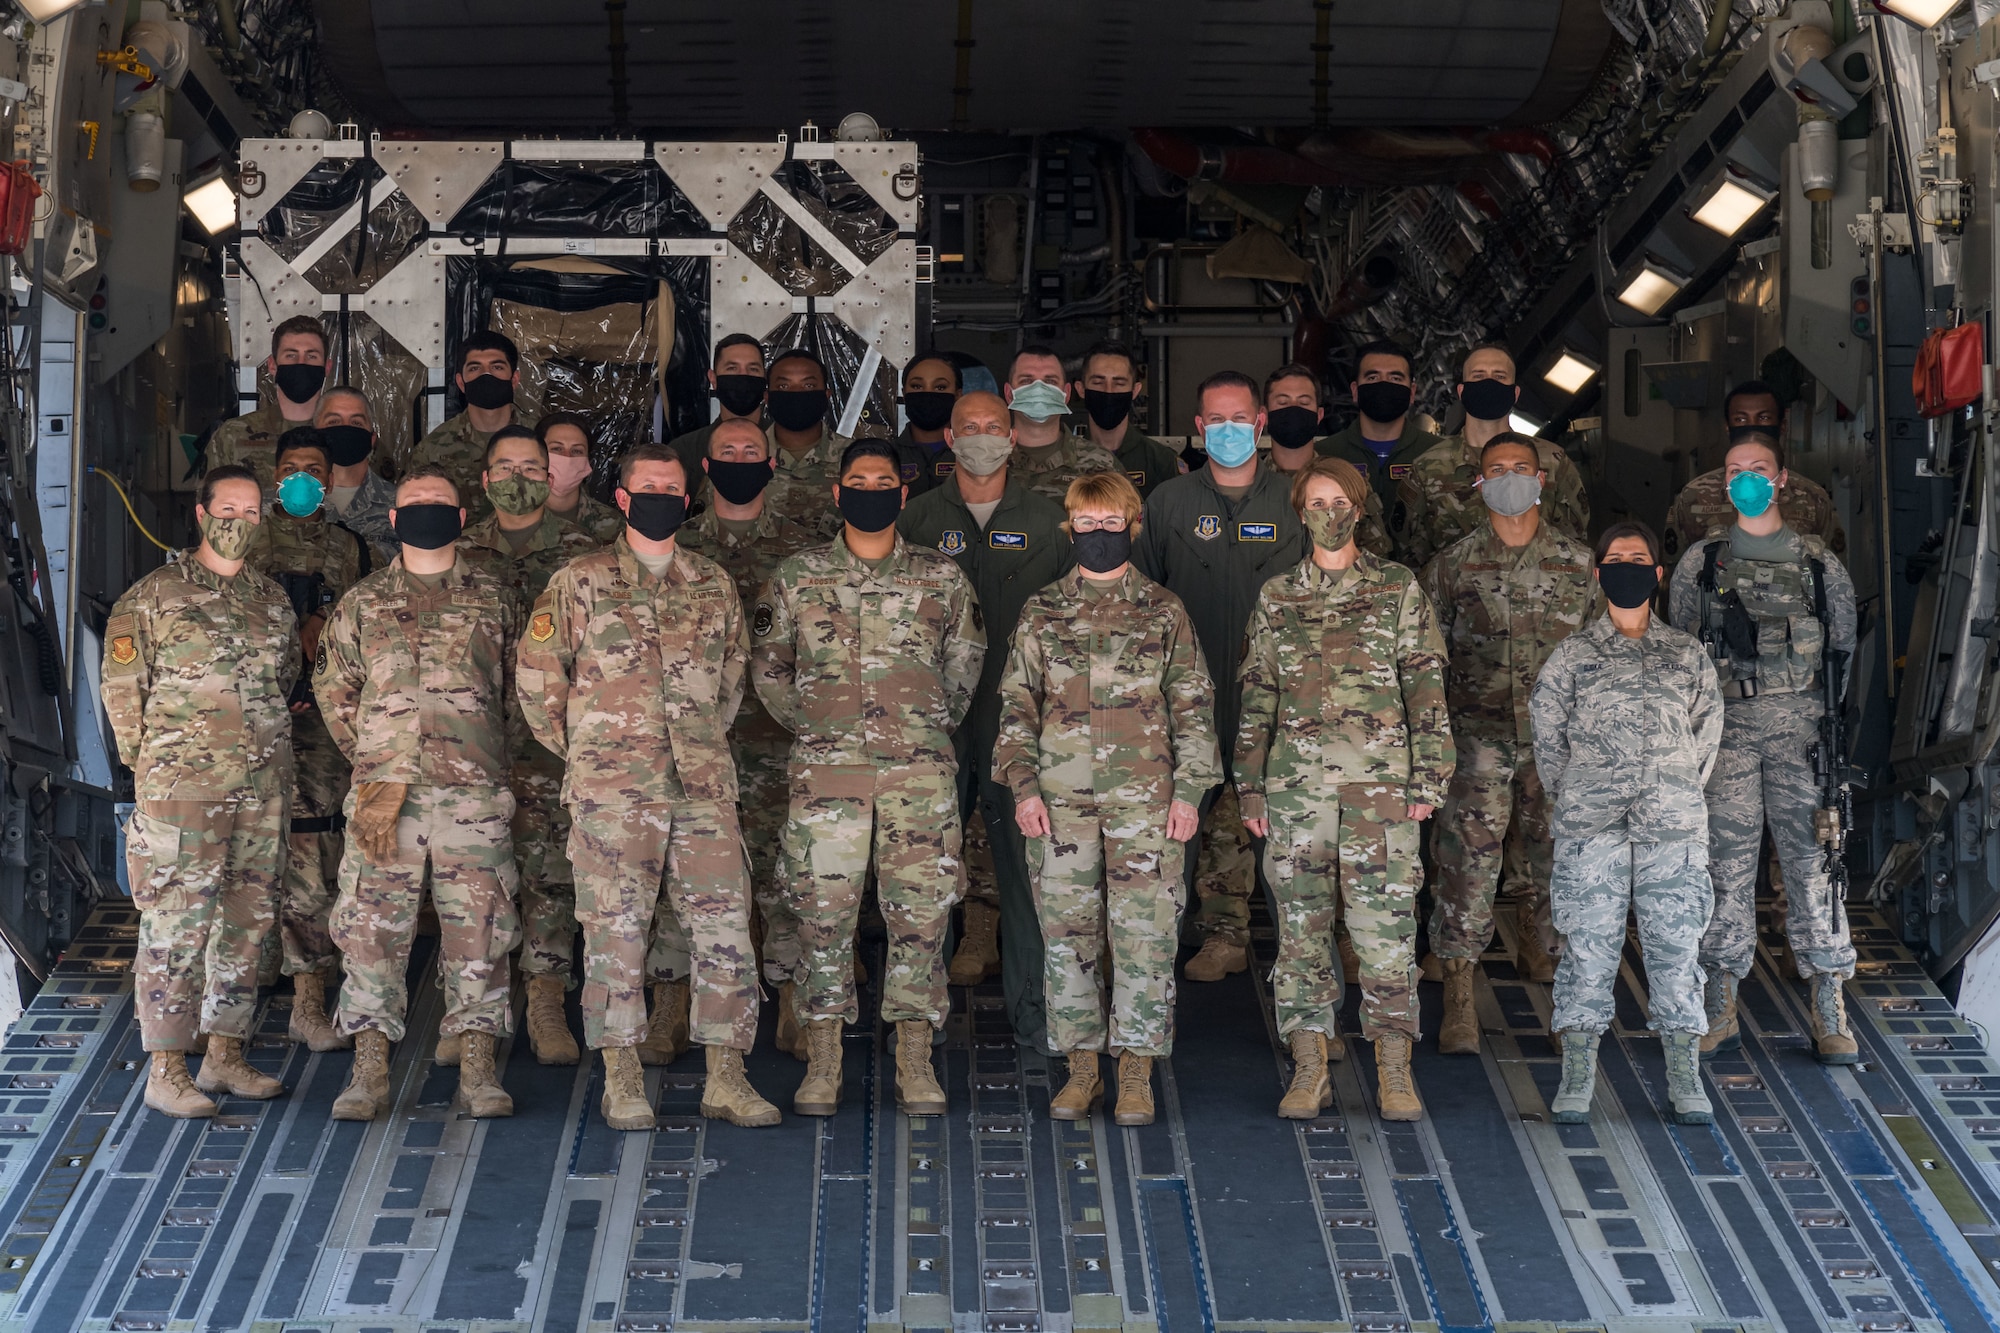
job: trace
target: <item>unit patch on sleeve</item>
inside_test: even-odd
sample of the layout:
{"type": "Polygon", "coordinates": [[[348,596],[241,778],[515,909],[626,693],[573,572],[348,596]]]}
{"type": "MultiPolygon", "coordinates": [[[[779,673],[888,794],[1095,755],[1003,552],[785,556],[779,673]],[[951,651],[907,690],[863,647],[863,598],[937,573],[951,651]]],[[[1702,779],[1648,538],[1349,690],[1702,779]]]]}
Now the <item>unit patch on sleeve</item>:
{"type": "Polygon", "coordinates": [[[753,620],[753,634],[758,637],[765,637],[771,632],[774,622],[774,610],[770,604],[760,602],[755,609],[753,620]]]}
{"type": "Polygon", "coordinates": [[[534,615],[530,624],[529,637],[536,642],[546,642],[555,634],[552,612],[541,612],[534,615]]]}
{"type": "Polygon", "coordinates": [[[114,663],[121,666],[130,665],[137,660],[138,655],[134,638],[129,635],[121,635],[112,639],[109,648],[109,656],[114,663]]]}

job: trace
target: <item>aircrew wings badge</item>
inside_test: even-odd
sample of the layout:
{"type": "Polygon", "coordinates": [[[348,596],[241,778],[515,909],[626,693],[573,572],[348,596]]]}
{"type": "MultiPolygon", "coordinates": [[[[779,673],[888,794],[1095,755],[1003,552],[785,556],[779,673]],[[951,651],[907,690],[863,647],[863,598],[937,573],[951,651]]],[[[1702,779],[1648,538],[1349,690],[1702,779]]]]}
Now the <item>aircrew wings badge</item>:
{"type": "Polygon", "coordinates": [[[531,621],[529,632],[530,638],[536,642],[545,642],[552,638],[555,632],[552,613],[542,612],[534,615],[531,621]]]}
{"type": "Polygon", "coordinates": [[[110,658],[116,664],[122,666],[130,665],[136,661],[138,655],[134,638],[128,635],[121,635],[112,639],[108,649],[110,658]]]}

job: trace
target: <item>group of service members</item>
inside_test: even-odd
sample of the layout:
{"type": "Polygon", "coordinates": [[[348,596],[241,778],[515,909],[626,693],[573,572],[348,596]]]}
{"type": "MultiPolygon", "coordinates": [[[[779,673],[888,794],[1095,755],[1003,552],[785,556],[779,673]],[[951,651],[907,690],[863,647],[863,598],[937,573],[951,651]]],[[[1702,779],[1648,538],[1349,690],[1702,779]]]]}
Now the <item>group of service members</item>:
{"type": "Polygon", "coordinates": [[[1515,901],[1517,965],[1553,986],[1564,1065],[1555,1118],[1586,1120],[1629,912],[1636,915],[1674,1115],[1706,1119],[1697,1055],[1737,1041],[1735,987],[1752,962],[1758,853],[1767,824],[1787,888],[1786,926],[1823,1061],[1855,1059],[1840,990],[1855,958],[1815,826],[1814,745],[1825,669],[1853,650],[1854,600],[1825,492],[1784,469],[1781,403],[1759,382],[1731,392],[1726,466],[1691,483],[1670,516],[1666,550],[1643,523],[1615,522],[1589,548],[1583,479],[1558,445],[1511,431],[1516,368],[1504,347],[1471,350],[1457,384],[1464,430],[1439,440],[1416,417],[1409,354],[1387,342],[1359,350],[1351,427],[1323,435],[1322,384],[1302,365],[1202,383],[1190,462],[1130,419],[1144,369],[1126,346],[1099,343],[1074,368],[1036,345],[1016,354],[998,394],[966,390],[960,363],[933,352],[904,368],[902,436],[848,441],[831,431],[825,366],[737,334],[713,349],[714,422],[618,459],[614,508],[591,497],[588,422],[520,418],[518,350],[497,333],[464,340],[455,377],[466,407],[421,440],[393,486],[372,467],[374,407],[355,389],[325,385],[326,336],[309,316],[273,332],[274,405],[217,428],[196,510],[202,540],[130,588],[107,623],[102,698],[137,787],[127,861],[141,922],[136,972],[149,1105],[171,1116],[214,1115],[217,1096],[272,1098],[284,1089],[245,1060],[262,950],[275,929],[297,1041],[356,1053],[335,1117],[372,1120],[389,1106],[389,1046],[404,1035],[409,958],[429,901],[445,1007],[435,1059],[459,1067],[458,1105],[474,1117],[512,1113],[494,1061],[523,985],[528,1043],[545,1065],[581,1058],[563,1003],[574,984],[612,1127],[654,1126],[641,1068],[705,1048],[702,1114],[760,1126],[781,1118],[744,1075],[765,983],[778,994],[777,1045],[807,1063],[793,1110],[830,1116],[843,1096],[843,1033],[858,1017],[856,931],[871,883],[888,936],[880,1016],[894,1027],[896,1098],[910,1115],[947,1109],[931,1053],[951,1006],[946,986],[1000,976],[1015,1033],[1069,1065],[1050,1114],[1082,1120],[1107,1096],[1100,1054],[1114,1054],[1116,1123],[1153,1120],[1153,1062],[1171,1053],[1183,912],[1194,889],[1192,982],[1247,967],[1249,904],[1259,863],[1278,915],[1272,1002],[1294,1069],[1278,1113],[1308,1119],[1330,1104],[1344,975],[1357,979],[1385,1119],[1422,1116],[1410,1067],[1421,975],[1443,981],[1442,1052],[1478,1052],[1473,976],[1502,894],[1515,901]],[[1422,969],[1415,950],[1427,850],[1435,899],[1422,969]],[[1652,609],[1676,551],[1667,624],[1652,609]],[[950,908],[964,899],[963,930],[949,963],[950,908]]]}

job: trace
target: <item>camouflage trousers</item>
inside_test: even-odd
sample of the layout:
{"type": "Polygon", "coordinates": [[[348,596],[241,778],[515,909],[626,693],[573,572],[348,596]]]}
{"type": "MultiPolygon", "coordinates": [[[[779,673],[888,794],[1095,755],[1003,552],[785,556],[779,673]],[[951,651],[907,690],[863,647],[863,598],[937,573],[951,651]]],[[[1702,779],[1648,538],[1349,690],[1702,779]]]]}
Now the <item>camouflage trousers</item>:
{"type": "Polygon", "coordinates": [[[145,1050],[188,1050],[198,1031],[245,1040],[250,1034],[257,996],[257,967],[260,947],[276,921],[283,859],[286,801],[282,798],[256,802],[140,801],[125,831],[128,878],[140,919],[134,968],[137,1012],[145,1050]]]}
{"type": "Polygon", "coordinates": [[[349,1034],[375,1028],[397,1042],[405,1033],[408,962],[429,868],[431,897],[440,923],[440,974],[447,1002],[441,1033],[483,1032],[506,1037],[511,1031],[509,955],[521,938],[516,904],[517,876],[509,828],[515,799],[506,787],[411,785],[400,812],[397,856],[391,864],[376,865],[351,838],[341,864],[340,894],[332,912],[332,934],[346,961],[347,975],[340,994],[338,1026],[349,1034]]]}
{"type": "Polygon", "coordinates": [[[1698,960],[1699,945],[1712,908],[1705,842],[1696,835],[1663,842],[1634,842],[1622,821],[1618,826],[1583,838],[1561,838],[1555,844],[1551,890],[1555,923],[1568,942],[1554,982],[1552,1030],[1602,1033],[1610,1026],[1614,1012],[1613,990],[1626,938],[1628,909],[1636,918],[1646,977],[1652,1031],[1705,1033],[1704,972],[1698,960]]]}
{"type": "Polygon", "coordinates": [[[1372,1041],[1386,1031],[1418,1035],[1414,947],[1420,825],[1406,818],[1407,797],[1401,785],[1345,784],[1313,791],[1271,791],[1266,795],[1271,827],[1264,866],[1278,904],[1278,956],[1271,983],[1281,1038],[1300,1028],[1335,1033],[1343,983],[1334,935],[1336,904],[1341,904],[1361,973],[1363,1035],[1372,1041]]]}
{"type": "Polygon", "coordinates": [[[698,1044],[749,1050],[755,1037],[759,1000],[755,958],[749,930],[750,889],[736,807],[713,802],[688,801],[613,807],[584,805],[573,808],[568,852],[577,874],[577,917],[584,939],[585,977],[581,995],[587,1045],[593,1048],[637,1046],[647,1031],[646,985],[649,940],[659,913],[668,911],[690,938],[691,1035],[698,1044]]]}
{"type": "Polygon", "coordinates": [[[1820,801],[1810,756],[1822,707],[1816,696],[1801,693],[1726,700],[1721,750],[1707,785],[1710,866],[1715,909],[1699,953],[1704,967],[1725,969],[1740,978],[1748,974],[1756,947],[1755,900],[1760,843],[1766,822],[1782,869],[1787,901],[1784,928],[1798,974],[1805,979],[1820,973],[1852,978],[1856,959],[1843,902],[1836,901],[1812,819],[1820,801]]]}
{"type": "Polygon", "coordinates": [[[1431,951],[1444,959],[1478,959],[1494,936],[1493,910],[1497,888],[1530,893],[1544,946],[1556,952],[1560,943],[1550,925],[1549,890],[1551,836],[1549,822],[1551,805],[1536,770],[1531,744],[1466,735],[1457,737],[1457,766],[1431,836],[1438,871],[1435,908],[1430,921],[1431,951]]]}
{"type": "Polygon", "coordinates": [[[570,833],[570,815],[560,801],[562,778],[561,762],[538,756],[517,767],[512,780],[518,806],[512,821],[513,846],[519,874],[521,934],[520,969],[523,974],[567,977],[572,969],[577,928],[575,878],[566,848],[570,833]]]}
{"type": "Polygon", "coordinates": [[[797,917],[781,877],[781,843],[789,805],[789,736],[776,740],[732,737],[732,749],[736,761],[743,842],[749,859],[752,893],[761,924],[762,936],[760,957],[764,979],[775,985],[797,978],[803,958],[797,917]]]}
{"type": "Polygon", "coordinates": [[[879,900],[888,931],[887,965],[882,990],[881,1017],[885,1022],[924,1021],[940,1027],[949,1009],[943,950],[950,909],[962,893],[961,837],[955,775],[948,767],[908,765],[894,767],[795,765],[791,771],[789,817],[782,837],[785,872],[798,918],[805,955],[801,1016],[858,1021],[858,1004],[853,985],[853,939],[872,857],[879,900]]]}
{"type": "Polygon", "coordinates": [[[1244,826],[1233,783],[1225,782],[1205,810],[1195,861],[1194,890],[1200,903],[1191,925],[1199,934],[1216,934],[1235,944],[1249,944],[1250,898],[1255,889],[1256,862],[1251,837],[1244,826]]]}
{"type": "Polygon", "coordinates": [[[291,719],[295,777],[287,839],[288,849],[278,911],[278,927],[282,950],[282,972],[286,975],[331,972],[338,964],[329,928],[329,915],[338,890],[338,876],[344,845],[342,809],[352,769],[326,729],[316,706],[291,719]]]}
{"type": "Polygon", "coordinates": [[[1111,1050],[1163,1058],[1171,1055],[1179,920],[1184,894],[1184,844],[1166,837],[1164,808],[1050,805],[1051,835],[1026,841],[1034,898],[1043,938],[1048,1041],[1057,1053],[1111,1050]],[[1110,976],[1103,975],[1107,934],[1110,948],[1110,976]]]}

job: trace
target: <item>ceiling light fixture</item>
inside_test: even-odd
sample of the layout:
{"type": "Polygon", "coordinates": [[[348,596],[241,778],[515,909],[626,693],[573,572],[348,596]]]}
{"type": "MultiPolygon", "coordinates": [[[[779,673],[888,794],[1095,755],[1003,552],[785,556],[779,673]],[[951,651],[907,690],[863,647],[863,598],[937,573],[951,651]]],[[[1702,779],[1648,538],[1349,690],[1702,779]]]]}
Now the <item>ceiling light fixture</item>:
{"type": "Polygon", "coordinates": [[[190,190],[185,194],[183,202],[203,228],[212,236],[234,229],[239,221],[237,195],[226,176],[218,175],[190,190]]]}
{"type": "Polygon", "coordinates": [[[1617,300],[1643,315],[1656,316],[1691,279],[1647,258],[1619,290],[1617,300]]]}
{"type": "Polygon", "coordinates": [[[1543,379],[1562,393],[1573,395],[1582,390],[1599,372],[1600,367],[1594,362],[1565,348],[1555,362],[1544,371],[1543,379]]]}
{"type": "Polygon", "coordinates": [[[84,0],[15,0],[16,4],[30,19],[39,24],[44,24],[82,4],[84,0]]]}
{"type": "Polygon", "coordinates": [[[1726,170],[1718,175],[1691,213],[1695,221],[1726,237],[1733,237],[1762,212],[1775,196],[1775,191],[1752,181],[1738,177],[1726,170]]]}
{"type": "Polygon", "coordinates": [[[1959,0],[1875,0],[1875,8],[1922,28],[1932,28],[1959,6],[1959,0]]]}

